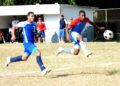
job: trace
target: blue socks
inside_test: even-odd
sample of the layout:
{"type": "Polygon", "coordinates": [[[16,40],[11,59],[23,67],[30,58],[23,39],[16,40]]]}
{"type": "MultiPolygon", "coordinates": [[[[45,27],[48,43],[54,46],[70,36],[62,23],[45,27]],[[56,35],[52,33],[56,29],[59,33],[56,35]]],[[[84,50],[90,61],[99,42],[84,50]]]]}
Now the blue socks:
{"type": "MultiPolygon", "coordinates": [[[[37,56],[36,59],[39,66],[42,72],[45,68],[46,69],[42,61],[41,56],[37,56]]],[[[10,61],[11,62],[17,62],[22,61],[22,56],[16,56],[18,57],[11,58],[10,61]]]]}
{"type": "Polygon", "coordinates": [[[45,68],[46,69],[42,61],[41,56],[37,56],[36,59],[39,66],[42,72],[45,68]]]}
{"type": "Polygon", "coordinates": [[[15,62],[22,61],[22,56],[16,56],[18,57],[11,58],[10,61],[11,62],[15,62]]]}

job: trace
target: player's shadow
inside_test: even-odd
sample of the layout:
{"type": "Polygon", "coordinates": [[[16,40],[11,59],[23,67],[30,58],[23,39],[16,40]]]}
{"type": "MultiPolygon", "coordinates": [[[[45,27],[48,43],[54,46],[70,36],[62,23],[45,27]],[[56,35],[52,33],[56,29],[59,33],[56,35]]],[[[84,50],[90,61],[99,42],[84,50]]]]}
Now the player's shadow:
{"type": "Polygon", "coordinates": [[[80,75],[78,74],[61,74],[57,75],[54,75],[49,78],[55,78],[66,77],[76,75],[80,75]]]}
{"type": "Polygon", "coordinates": [[[120,70],[110,70],[112,71],[107,71],[106,74],[108,76],[118,74],[120,71],[120,70]]]}
{"type": "Polygon", "coordinates": [[[8,75],[0,76],[0,78],[2,78],[7,77],[7,78],[15,76],[13,77],[36,77],[43,78],[41,77],[52,78],[56,78],[65,77],[72,76],[83,75],[87,75],[85,74],[89,75],[90,74],[91,75],[92,74],[96,75],[95,74],[103,75],[110,76],[117,74],[120,74],[120,70],[106,70],[102,72],[92,72],[88,71],[90,72],[87,72],[83,71],[85,72],[72,73],[73,72],[69,73],[64,73],[60,74],[56,73],[58,74],[51,73],[47,75],[43,76],[40,74],[28,74],[14,75],[8,75]]]}
{"type": "Polygon", "coordinates": [[[120,70],[111,70],[107,71],[107,70],[103,72],[82,72],[76,73],[72,73],[66,74],[68,73],[64,74],[53,75],[49,78],[55,78],[66,77],[71,76],[80,75],[93,74],[97,74],[109,76],[117,74],[120,74],[120,70]]]}

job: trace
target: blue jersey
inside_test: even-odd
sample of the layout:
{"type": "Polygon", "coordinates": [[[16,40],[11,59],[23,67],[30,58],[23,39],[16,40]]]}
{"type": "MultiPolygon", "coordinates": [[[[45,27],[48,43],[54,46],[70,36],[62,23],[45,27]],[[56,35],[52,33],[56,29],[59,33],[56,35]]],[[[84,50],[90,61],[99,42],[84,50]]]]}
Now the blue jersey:
{"type": "Polygon", "coordinates": [[[37,51],[37,48],[34,44],[34,38],[35,34],[36,30],[35,32],[36,28],[36,23],[34,22],[30,23],[26,21],[22,22],[21,22],[17,24],[17,27],[22,27],[23,29],[23,42],[24,48],[24,52],[28,58],[30,54],[31,56],[31,53],[33,53],[37,51]]]}
{"type": "Polygon", "coordinates": [[[85,18],[82,22],[79,18],[77,18],[73,20],[68,27],[68,28],[72,28],[72,31],[76,32],[80,34],[81,34],[81,33],[84,28],[86,24],[86,23],[90,23],[90,19],[89,18],[85,18]]]}
{"type": "Polygon", "coordinates": [[[21,22],[17,24],[17,27],[22,27],[23,29],[23,43],[30,43],[28,42],[34,43],[34,38],[36,30],[36,26],[35,22],[31,23],[30,23],[26,21],[22,22],[21,22]]]}
{"type": "Polygon", "coordinates": [[[83,22],[79,22],[75,27],[74,25],[73,31],[77,32],[77,33],[81,34],[82,30],[83,30],[86,24],[86,22],[84,20],[83,22]]]}

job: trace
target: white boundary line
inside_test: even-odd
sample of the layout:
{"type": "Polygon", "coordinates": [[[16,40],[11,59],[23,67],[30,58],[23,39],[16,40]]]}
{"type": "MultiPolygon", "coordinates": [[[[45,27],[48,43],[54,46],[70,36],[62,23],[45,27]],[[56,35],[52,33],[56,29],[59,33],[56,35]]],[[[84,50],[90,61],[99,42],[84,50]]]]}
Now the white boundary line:
{"type": "MultiPolygon", "coordinates": [[[[84,66],[77,68],[79,67],[74,67],[60,68],[52,70],[53,72],[58,71],[62,71],[66,70],[77,69],[89,67],[103,67],[101,68],[112,66],[110,65],[115,65],[120,64],[120,62],[110,62],[106,63],[99,64],[95,65],[97,64],[83,65],[84,66]]],[[[1,77],[14,76],[12,77],[17,76],[23,76],[27,74],[27,75],[40,74],[42,73],[39,71],[31,71],[29,72],[16,72],[12,73],[11,71],[11,73],[5,72],[0,73],[0,77],[1,77]]],[[[41,74],[41,76],[42,76],[42,75],[41,74]]]]}

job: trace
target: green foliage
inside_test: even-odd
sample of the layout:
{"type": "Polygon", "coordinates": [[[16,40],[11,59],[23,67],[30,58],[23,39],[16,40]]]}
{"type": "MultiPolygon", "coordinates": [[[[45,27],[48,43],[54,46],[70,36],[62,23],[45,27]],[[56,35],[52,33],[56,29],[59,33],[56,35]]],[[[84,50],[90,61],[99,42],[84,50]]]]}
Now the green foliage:
{"type": "Polygon", "coordinates": [[[14,5],[14,0],[1,0],[0,3],[0,5],[14,5]]]}
{"type": "Polygon", "coordinates": [[[69,0],[69,4],[74,5],[76,4],[76,0],[69,0]]]}
{"type": "Polygon", "coordinates": [[[76,4],[76,0],[0,0],[0,5],[29,5],[39,3],[45,4],[44,3],[48,4],[49,3],[53,3],[58,2],[60,4],[68,4],[75,5],[76,4]]]}
{"type": "Polygon", "coordinates": [[[57,3],[62,4],[78,5],[83,6],[93,6],[103,8],[107,8],[112,7],[113,8],[120,7],[120,0],[109,0],[110,3],[111,2],[110,4],[109,2],[108,4],[108,0],[0,0],[0,5],[33,5],[37,3],[42,4],[53,4],[57,2],[57,3]]]}

